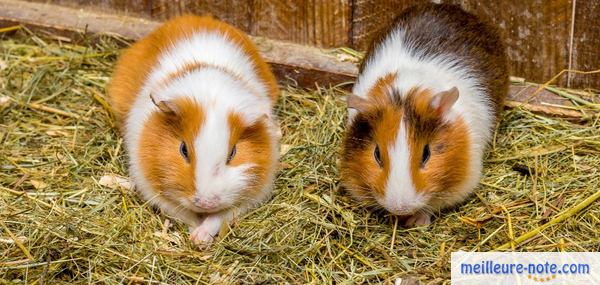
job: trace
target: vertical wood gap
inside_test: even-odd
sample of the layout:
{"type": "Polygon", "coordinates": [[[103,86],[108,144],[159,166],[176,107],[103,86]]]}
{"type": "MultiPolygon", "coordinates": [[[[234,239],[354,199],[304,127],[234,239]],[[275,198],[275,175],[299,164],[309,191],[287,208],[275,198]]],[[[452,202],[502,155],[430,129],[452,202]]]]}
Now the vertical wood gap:
{"type": "Polygon", "coordinates": [[[574,40],[575,21],[576,13],[576,0],[572,0],[572,4],[571,23],[570,27],[569,44],[569,52],[568,63],[567,82],[567,87],[571,87],[572,71],[571,73],[572,67],[573,46],[574,40]]]}

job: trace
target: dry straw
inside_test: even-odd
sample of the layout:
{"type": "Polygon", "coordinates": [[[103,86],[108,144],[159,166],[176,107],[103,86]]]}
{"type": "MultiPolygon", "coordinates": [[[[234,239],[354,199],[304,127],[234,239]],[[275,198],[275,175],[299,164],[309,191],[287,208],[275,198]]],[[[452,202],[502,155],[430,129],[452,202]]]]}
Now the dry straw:
{"type": "MultiPolygon", "coordinates": [[[[123,186],[126,181],[109,178],[127,175],[123,148],[106,105],[105,87],[118,50],[115,40],[99,37],[83,47],[22,31],[20,38],[3,38],[0,45],[0,283],[52,284],[103,283],[186,284],[260,282],[320,283],[347,282],[392,283],[398,278],[426,284],[448,284],[450,253],[457,250],[478,251],[512,248],[518,251],[600,251],[600,212],[597,201],[600,184],[600,118],[592,116],[587,122],[577,124],[560,119],[540,116],[517,108],[506,112],[487,154],[483,177],[476,193],[465,204],[440,214],[429,228],[403,229],[395,219],[381,212],[370,212],[356,206],[339,187],[336,156],[344,128],[345,113],[342,92],[334,89],[320,89],[308,92],[284,86],[278,110],[283,131],[282,162],[273,199],[238,222],[208,251],[198,251],[189,241],[186,227],[158,213],[123,186]]],[[[599,104],[598,94],[588,90],[556,89],[578,103],[599,104]]]]}

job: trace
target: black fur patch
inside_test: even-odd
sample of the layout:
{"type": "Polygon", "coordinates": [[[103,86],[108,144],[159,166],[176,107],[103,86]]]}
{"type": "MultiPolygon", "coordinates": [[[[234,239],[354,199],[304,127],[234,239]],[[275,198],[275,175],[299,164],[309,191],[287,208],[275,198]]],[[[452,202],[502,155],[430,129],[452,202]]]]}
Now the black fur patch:
{"type": "Polygon", "coordinates": [[[375,127],[381,119],[382,115],[381,110],[374,110],[369,112],[365,112],[357,114],[347,131],[347,135],[344,143],[345,147],[344,155],[346,159],[350,160],[355,153],[362,151],[367,148],[373,143],[374,131],[375,127]]]}

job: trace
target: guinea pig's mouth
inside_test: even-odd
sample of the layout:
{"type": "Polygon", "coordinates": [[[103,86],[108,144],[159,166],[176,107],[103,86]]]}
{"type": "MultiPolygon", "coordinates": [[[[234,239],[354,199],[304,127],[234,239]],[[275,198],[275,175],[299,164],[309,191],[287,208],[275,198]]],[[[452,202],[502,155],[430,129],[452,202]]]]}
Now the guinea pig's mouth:
{"type": "Polygon", "coordinates": [[[222,204],[203,205],[201,206],[196,204],[193,200],[188,198],[178,197],[177,199],[171,200],[177,204],[178,204],[178,208],[201,214],[208,214],[220,212],[231,208],[231,206],[222,204]]]}
{"type": "Polygon", "coordinates": [[[234,208],[235,205],[231,205],[223,203],[224,204],[208,205],[202,206],[198,205],[192,201],[188,201],[186,208],[187,208],[192,211],[201,214],[209,214],[221,212],[234,208]]]}
{"type": "Polygon", "coordinates": [[[220,212],[227,210],[231,208],[231,206],[225,205],[219,205],[211,207],[202,207],[192,204],[192,207],[190,208],[189,209],[197,213],[204,214],[208,214],[220,212]]]}

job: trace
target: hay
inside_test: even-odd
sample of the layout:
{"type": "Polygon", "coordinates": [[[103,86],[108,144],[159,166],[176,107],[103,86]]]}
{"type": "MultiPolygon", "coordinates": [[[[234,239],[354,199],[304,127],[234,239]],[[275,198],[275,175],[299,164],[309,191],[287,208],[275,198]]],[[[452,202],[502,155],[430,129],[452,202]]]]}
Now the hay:
{"type": "MultiPolygon", "coordinates": [[[[285,87],[278,108],[283,130],[282,169],[277,178],[274,197],[265,205],[249,213],[229,230],[223,238],[208,251],[199,251],[189,241],[186,227],[159,214],[135,195],[119,186],[122,181],[105,177],[127,176],[123,148],[106,105],[105,86],[118,50],[115,40],[100,38],[92,39],[86,48],[20,31],[26,37],[0,40],[0,283],[14,282],[31,284],[94,283],[198,284],[231,282],[274,283],[393,282],[398,278],[432,284],[448,284],[450,253],[457,250],[486,251],[509,247],[522,251],[600,251],[600,209],[597,201],[582,209],[575,207],[600,190],[600,120],[597,116],[583,125],[537,115],[518,109],[506,111],[488,154],[480,187],[466,203],[437,217],[429,228],[403,229],[395,218],[359,208],[338,188],[337,153],[344,126],[345,111],[341,92],[334,89],[321,89],[311,92],[285,87]]],[[[598,102],[598,95],[586,90],[586,102],[598,102]]],[[[581,99],[580,91],[559,90],[581,99]]]]}

